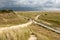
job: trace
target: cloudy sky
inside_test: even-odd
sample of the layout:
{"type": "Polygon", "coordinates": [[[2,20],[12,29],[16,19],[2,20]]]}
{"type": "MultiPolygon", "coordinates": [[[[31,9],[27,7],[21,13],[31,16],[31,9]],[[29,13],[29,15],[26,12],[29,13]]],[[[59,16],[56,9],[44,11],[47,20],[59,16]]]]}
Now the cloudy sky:
{"type": "Polygon", "coordinates": [[[60,0],[0,0],[0,9],[7,9],[20,10],[60,10],[60,0]]]}

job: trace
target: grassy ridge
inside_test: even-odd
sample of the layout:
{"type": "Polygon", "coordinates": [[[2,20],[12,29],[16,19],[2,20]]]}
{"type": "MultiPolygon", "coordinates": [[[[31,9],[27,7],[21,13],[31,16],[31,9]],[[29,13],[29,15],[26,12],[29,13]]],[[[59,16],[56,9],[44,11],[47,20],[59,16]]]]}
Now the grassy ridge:
{"type": "Polygon", "coordinates": [[[14,25],[21,24],[27,22],[27,20],[22,17],[18,17],[16,13],[14,12],[2,12],[4,13],[0,12],[0,27],[2,27],[10,25],[14,25]]]}

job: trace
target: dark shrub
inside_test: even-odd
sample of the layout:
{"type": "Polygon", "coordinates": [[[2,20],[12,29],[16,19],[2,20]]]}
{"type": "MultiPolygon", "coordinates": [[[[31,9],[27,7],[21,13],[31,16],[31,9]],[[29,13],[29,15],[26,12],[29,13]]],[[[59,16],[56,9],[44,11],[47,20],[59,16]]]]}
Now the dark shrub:
{"type": "Polygon", "coordinates": [[[0,10],[0,13],[8,13],[13,12],[13,10],[0,10]]]}
{"type": "Polygon", "coordinates": [[[46,13],[45,15],[47,15],[46,13]]]}

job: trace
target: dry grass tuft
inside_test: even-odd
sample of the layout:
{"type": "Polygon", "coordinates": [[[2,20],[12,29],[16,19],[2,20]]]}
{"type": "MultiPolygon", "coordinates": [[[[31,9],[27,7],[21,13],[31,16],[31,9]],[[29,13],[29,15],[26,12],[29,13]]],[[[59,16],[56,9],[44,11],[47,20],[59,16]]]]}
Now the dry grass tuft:
{"type": "Polygon", "coordinates": [[[6,30],[0,30],[0,40],[28,40],[29,34],[30,36],[29,29],[27,28],[23,28],[13,29],[9,29],[9,28],[6,30]]]}

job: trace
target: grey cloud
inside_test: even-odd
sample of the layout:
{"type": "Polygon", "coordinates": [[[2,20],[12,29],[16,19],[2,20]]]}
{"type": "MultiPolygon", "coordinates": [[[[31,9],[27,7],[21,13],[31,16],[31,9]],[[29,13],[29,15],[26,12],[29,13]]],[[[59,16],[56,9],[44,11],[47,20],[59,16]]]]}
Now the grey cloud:
{"type": "MultiPolygon", "coordinates": [[[[33,9],[36,10],[34,9],[38,10],[42,9],[40,10],[45,9],[51,9],[51,8],[55,9],[56,8],[60,8],[60,7],[59,3],[56,3],[55,0],[1,0],[0,3],[0,8],[5,8],[5,7],[10,9],[15,8],[15,9],[20,8],[21,9],[22,8],[32,8],[29,10],[33,9]]],[[[24,10],[26,9],[22,9],[24,10]]]]}

